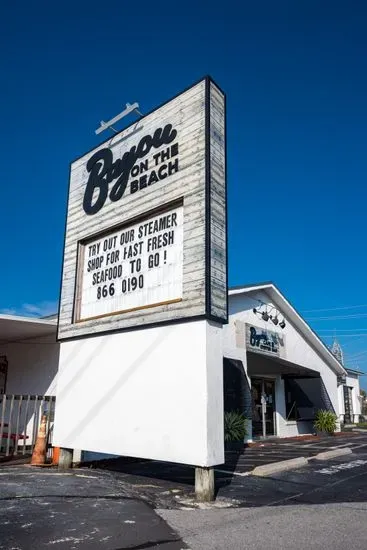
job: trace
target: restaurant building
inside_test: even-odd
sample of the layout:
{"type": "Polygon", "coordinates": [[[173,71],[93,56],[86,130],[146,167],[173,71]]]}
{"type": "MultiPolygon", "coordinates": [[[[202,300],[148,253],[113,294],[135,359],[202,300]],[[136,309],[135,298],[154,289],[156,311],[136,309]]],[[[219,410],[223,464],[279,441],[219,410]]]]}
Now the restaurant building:
{"type": "MultiPolygon", "coordinates": [[[[317,409],[326,409],[335,412],[339,420],[338,429],[344,424],[359,422],[361,411],[359,379],[361,372],[343,367],[343,356],[337,353],[334,345],[331,351],[309,326],[275,285],[270,282],[237,287],[229,289],[229,323],[223,327],[223,366],[224,410],[242,411],[249,420],[246,440],[250,441],[265,437],[290,437],[314,433],[313,420],[317,409]]],[[[0,369],[0,426],[8,424],[2,431],[2,453],[6,451],[8,434],[20,434],[23,438],[18,440],[18,453],[28,449],[33,444],[42,407],[51,410],[50,424],[52,437],[53,410],[57,394],[57,374],[59,359],[60,345],[56,340],[57,322],[55,318],[41,319],[2,315],[0,319],[0,354],[1,358],[0,369]]],[[[8,445],[10,453],[15,441],[13,436],[8,445]]],[[[104,365],[104,373],[108,373],[108,365],[104,365]]]]}
{"type": "Polygon", "coordinates": [[[248,440],[261,437],[291,437],[314,433],[313,423],[317,409],[325,409],[334,412],[339,419],[338,430],[340,430],[340,420],[344,421],[344,409],[343,390],[347,377],[347,372],[341,363],[306,322],[274,284],[269,282],[232,288],[229,292],[229,323],[224,328],[224,410],[243,410],[247,418],[251,419],[248,431],[248,440]]]}

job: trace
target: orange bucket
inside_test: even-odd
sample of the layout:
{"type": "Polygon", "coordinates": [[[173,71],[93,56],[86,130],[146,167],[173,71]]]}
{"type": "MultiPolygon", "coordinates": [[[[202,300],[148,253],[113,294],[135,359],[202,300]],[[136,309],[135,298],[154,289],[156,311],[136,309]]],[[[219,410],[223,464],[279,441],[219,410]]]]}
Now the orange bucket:
{"type": "Polygon", "coordinates": [[[52,450],[52,464],[54,465],[58,465],[59,461],[59,457],[60,449],[59,447],[53,447],[52,450]]]}

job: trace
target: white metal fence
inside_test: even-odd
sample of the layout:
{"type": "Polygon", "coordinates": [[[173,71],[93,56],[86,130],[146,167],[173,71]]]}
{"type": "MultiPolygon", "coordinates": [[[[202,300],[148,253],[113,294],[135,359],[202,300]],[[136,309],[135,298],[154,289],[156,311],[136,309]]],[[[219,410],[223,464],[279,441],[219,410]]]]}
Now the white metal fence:
{"type": "Polygon", "coordinates": [[[25,395],[0,395],[0,457],[9,457],[15,455],[21,456],[31,454],[35,445],[40,422],[42,414],[47,414],[47,422],[48,448],[51,449],[55,404],[55,396],[25,395]]]}

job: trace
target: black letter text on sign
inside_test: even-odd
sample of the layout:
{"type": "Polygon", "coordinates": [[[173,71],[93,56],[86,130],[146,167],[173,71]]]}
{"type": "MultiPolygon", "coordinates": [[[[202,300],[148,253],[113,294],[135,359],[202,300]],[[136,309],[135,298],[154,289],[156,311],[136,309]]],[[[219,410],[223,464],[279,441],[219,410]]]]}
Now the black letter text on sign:
{"type": "Polygon", "coordinates": [[[100,211],[104,205],[108,195],[109,185],[111,182],[117,179],[112,188],[109,196],[111,201],[115,202],[121,199],[125,191],[130,175],[131,171],[137,160],[143,158],[150,153],[151,148],[159,148],[163,145],[168,145],[177,137],[177,131],[173,129],[171,124],[167,124],[163,129],[159,128],[154,132],[153,136],[149,135],[144,136],[140,141],[137,147],[133,147],[120,158],[113,161],[113,155],[111,149],[107,148],[100,150],[91,157],[87,164],[87,170],[90,174],[86,187],[83,202],[83,208],[86,214],[91,215],[95,214],[100,211]],[[93,201],[93,197],[97,190],[97,198],[93,201]]]}
{"type": "Polygon", "coordinates": [[[77,315],[77,321],[148,307],[159,304],[182,300],[183,229],[183,206],[178,206],[162,213],[150,216],[105,236],[87,242],[84,246],[84,261],[79,284],[80,288],[79,305],[77,315]]]}

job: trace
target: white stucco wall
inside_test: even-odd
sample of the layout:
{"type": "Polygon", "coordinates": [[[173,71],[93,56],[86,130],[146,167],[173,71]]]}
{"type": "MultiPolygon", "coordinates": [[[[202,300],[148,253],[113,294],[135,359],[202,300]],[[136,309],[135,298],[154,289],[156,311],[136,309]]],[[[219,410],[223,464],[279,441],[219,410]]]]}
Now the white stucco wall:
{"type": "Polygon", "coordinates": [[[7,394],[55,395],[56,389],[56,381],[58,366],[60,345],[56,343],[55,336],[46,336],[24,342],[16,342],[3,345],[0,345],[0,355],[6,355],[8,362],[8,373],[6,389],[7,394]]]}
{"type": "Polygon", "coordinates": [[[205,466],[220,464],[224,462],[223,437],[223,401],[222,330],[220,326],[203,321],[186,323],[69,341],[61,343],[56,405],[54,444],[58,446],[119,455],[140,457],[205,466]]]}
{"type": "MultiPolygon", "coordinates": [[[[260,316],[253,313],[253,308],[259,306],[258,300],[269,305],[268,310],[274,305],[269,299],[268,295],[263,290],[249,294],[235,294],[229,296],[229,324],[223,327],[223,356],[242,360],[245,369],[247,369],[246,350],[236,346],[236,320],[251,324],[255,326],[277,332],[285,336],[286,360],[296,364],[319,372],[321,376],[336,413],[339,417],[340,400],[338,396],[337,375],[298,330],[294,327],[287,317],[286,320],[286,327],[282,329],[271,322],[262,320],[260,316]]],[[[312,432],[312,424],[304,422],[286,422],[285,407],[284,383],[280,376],[276,378],[276,419],[277,435],[282,437],[298,435],[307,432],[309,427],[312,432]]],[[[259,370],[258,376],[263,375],[259,370]]],[[[279,311],[278,307],[274,308],[279,311]]]]}

